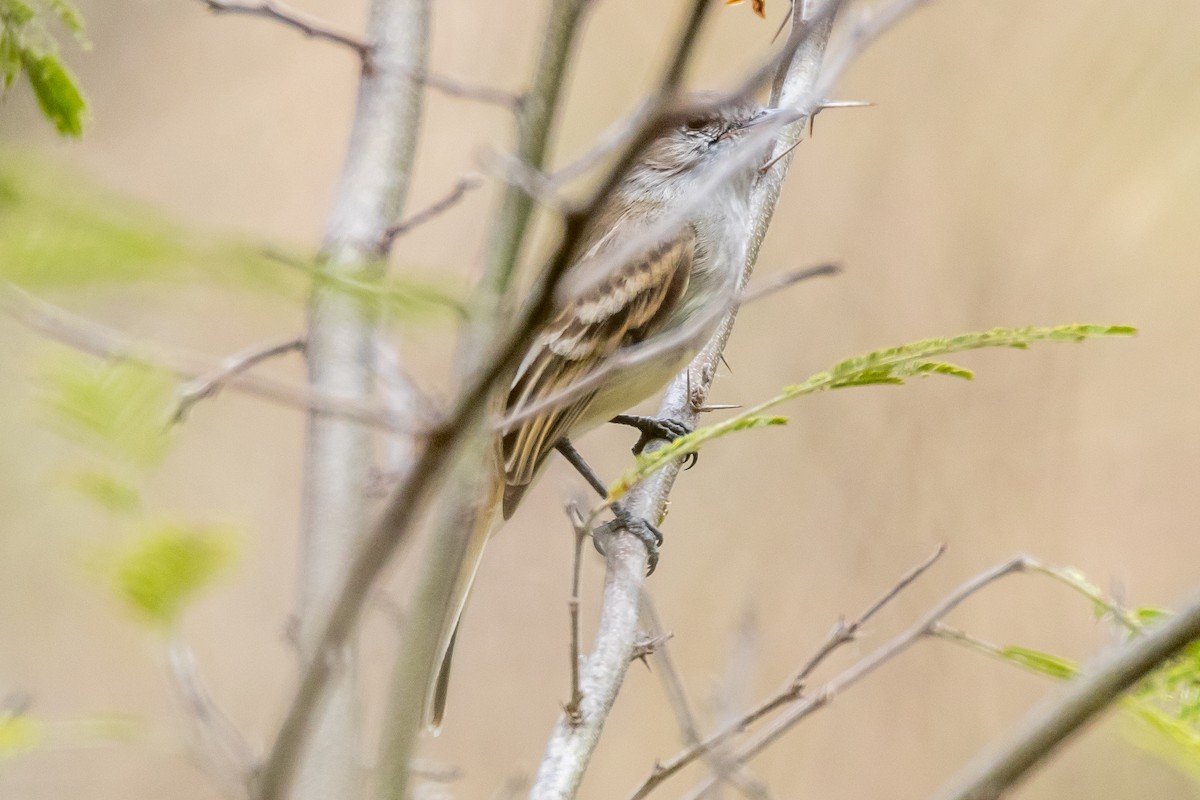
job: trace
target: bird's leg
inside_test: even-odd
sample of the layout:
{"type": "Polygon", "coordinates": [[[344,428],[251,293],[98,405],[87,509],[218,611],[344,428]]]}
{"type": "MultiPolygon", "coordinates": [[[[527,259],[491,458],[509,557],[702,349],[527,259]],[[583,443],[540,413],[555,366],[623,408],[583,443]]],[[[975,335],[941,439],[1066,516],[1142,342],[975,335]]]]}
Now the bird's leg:
{"type": "MultiPolygon", "coordinates": [[[[622,414],[612,418],[609,422],[633,427],[642,433],[632,449],[633,455],[640,455],[651,442],[657,440],[672,442],[676,439],[691,433],[693,429],[687,424],[668,417],[657,417],[622,414]]],[[[683,457],[685,469],[690,469],[698,460],[698,453],[691,453],[683,457]]]]}
{"type": "Polygon", "coordinates": [[[563,438],[556,444],[555,448],[602,498],[607,498],[608,494],[607,487],[581,455],[567,438],[563,438]]]}
{"type": "MultiPolygon", "coordinates": [[[[619,503],[612,503],[610,507],[614,513],[613,529],[623,529],[641,540],[647,549],[648,557],[648,574],[653,574],[659,559],[658,550],[663,541],[663,535],[659,529],[648,521],[632,514],[619,503]]],[[[568,439],[564,438],[554,447],[584,478],[603,499],[608,497],[607,487],[568,439]]],[[[598,541],[593,537],[594,544],[601,553],[598,541]]]]}

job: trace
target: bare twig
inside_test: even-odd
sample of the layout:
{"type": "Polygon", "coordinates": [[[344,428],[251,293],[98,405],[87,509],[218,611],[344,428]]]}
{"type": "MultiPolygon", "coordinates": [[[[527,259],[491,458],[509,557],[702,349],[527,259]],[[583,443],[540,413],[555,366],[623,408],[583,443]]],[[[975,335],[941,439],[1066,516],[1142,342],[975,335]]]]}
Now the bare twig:
{"type": "MultiPolygon", "coordinates": [[[[256,2],[241,2],[237,0],[198,0],[214,13],[259,17],[273,21],[294,29],[309,37],[323,40],[343,46],[355,52],[367,71],[374,69],[373,58],[375,44],[335,29],[331,25],[274,0],[260,0],[256,2]]],[[[422,67],[412,69],[406,74],[409,78],[445,95],[501,106],[509,110],[518,110],[523,102],[521,95],[432,72],[422,67]]]]}
{"type": "MultiPolygon", "coordinates": [[[[222,367],[210,358],[185,351],[150,345],[50,304],[10,284],[0,284],[0,310],[24,325],[50,339],[96,357],[117,361],[131,361],[167,371],[184,380],[198,380],[221,371],[222,367]]],[[[383,430],[395,430],[394,420],[384,410],[373,404],[335,394],[297,387],[249,373],[237,373],[229,376],[223,385],[250,395],[299,409],[348,419],[383,430]]],[[[413,434],[424,431],[404,427],[398,432],[413,434]]]]}
{"type": "Polygon", "coordinates": [[[265,361],[293,351],[303,351],[305,343],[303,337],[294,337],[287,340],[263,346],[259,345],[239,352],[224,360],[220,369],[208,375],[199,377],[180,386],[178,390],[179,397],[178,405],[172,420],[173,425],[183,422],[191,408],[201,400],[215,396],[234,377],[265,361]]]}
{"type": "Polygon", "coordinates": [[[571,593],[568,603],[569,625],[569,649],[571,684],[570,698],[564,709],[571,724],[580,724],[582,720],[579,709],[582,701],[582,693],[580,685],[580,590],[582,566],[582,554],[584,543],[591,537],[591,530],[575,505],[571,503],[566,510],[574,533],[573,565],[571,593]]]}
{"type": "MultiPolygon", "coordinates": [[[[675,716],[685,746],[694,747],[700,743],[700,737],[694,715],[689,704],[682,680],[672,658],[667,644],[669,637],[664,631],[651,598],[643,591],[641,602],[641,613],[649,629],[648,638],[657,643],[653,653],[658,667],[657,672],[675,716]]],[[[724,758],[721,752],[714,748],[705,751],[703,755],[709,765],[712,774],[718,781],[730,785],[750,798],[764,798],[767,794],[765,788],[739,765],[724,758]]]]}
{"type": "Polygon", "coordinates": [[[687,748],[666,761],[656,764],[652,773],[632,794],[630,800],[640,800],[673,775],[745,730],[774,711],[801,698],[807,680],[819,665],[840,647],[854,639],[863,625],[929,569],[944,554],[945,546],[941,544],[930,557],[909,571],[855,620],[848,624],[843,619],[839,619],[824,641],[780,691],[717,732],[687,748]]]}
{"type": "MultiPolygon", "coordinates": [[[[937,624],[967,599],[993,583],[1009,575],[1027,570],[1035,561],[1026,556],[1016,556],[975,576],[950,593],[913,626],[878,648],[819,688],[815,693],[798,698],[796,704],[776,718],[763,730],[742,746],[738,747],[734,756],[739,763],[744,763],[770,745],[806,717],[827,705],[837,696],[926,637],[934,634],[937,624]]],[[[701,797],[712,785],[712,781],[705,781],[686,796],[691,800],[701,797]]]]}
{"type": "Polygon", "coordinates": [[[1065,741],[1147,674],[1200,636],[1200,597],[1196,597],[1183,610],[1126,647],[1111,654],[1070,685],[1063,693],[1044,702],[1031,712],[1006,744],[994,751],[982,753],[937,793],[938,800],[993,800],[1000,797],[1046,759],[1065,741]]]}
{"type": "Polygon", "coordinates": [[[199,0],[215,14],[230,14],[261,17],[272,20],[294,29],[309,37],[325,40],[348,48],[354,51],[365,64],[370,62],[373,46],[368,42],[348,34],[337,31],[328,25],[275,0],[261,0],[257,2],[237,2],[233,0],[199,0]]]}
{"type": "Polygon", "coordinates": [[[449,96],[496,105],[511,111],[519,111],[524,102],[524,96],[503,90],[490,87],[435,73],[423,72],[412,76],[430,88],[449,96]]]}
{"type": "Polygon", "coordinates": [[[178,640],[168,644],[167,657],[173,685],[193,731],[197,751],[212,777],[230,797],[244,798],[256,757],[242,734],[214,700],[200,677],[193,653],[187,645],[178,640]]]}
{"type": "Polygon", "coordinates": [[[409,217],[389,227],[385,232],[380,247],[381,252],[385,253],[389,251],[397,238],[441,215],[461,201],[467,192],[480,188],[483,184],[478,176],[470,175],[460,179],[449,193],[434,203],[409,217]]]}

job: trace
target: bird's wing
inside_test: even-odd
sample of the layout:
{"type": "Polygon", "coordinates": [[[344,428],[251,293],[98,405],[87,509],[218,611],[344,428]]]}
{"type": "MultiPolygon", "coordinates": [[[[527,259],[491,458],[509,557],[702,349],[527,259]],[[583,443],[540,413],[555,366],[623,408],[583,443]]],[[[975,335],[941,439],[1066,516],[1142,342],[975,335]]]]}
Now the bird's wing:
{"type": "MultiPolygon", "coordinates": [[[[690,224],[674,239],[662,243],[621,267],[566,306],[539,336],[508,396],[507,409],[510,413],[559,394],[598,367],[619,348],[640,342],[658,330],[678,305],[687,287],[695,251],[696,235],[690,224]]],[[[591,392],[521,422],[504,436],[502,443],[503,468],[510,491],[505,494],[504,517],[510,516],[524,488],[531,482],[542,459],[565,436],[584,413],[595,392],[591,392]]]]}

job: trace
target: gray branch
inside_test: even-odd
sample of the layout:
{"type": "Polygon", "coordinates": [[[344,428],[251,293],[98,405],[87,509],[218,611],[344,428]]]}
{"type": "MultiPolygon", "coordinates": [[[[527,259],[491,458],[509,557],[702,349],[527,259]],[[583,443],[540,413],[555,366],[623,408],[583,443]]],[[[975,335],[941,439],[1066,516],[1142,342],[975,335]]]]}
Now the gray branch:
{"type": "MultiPolygon", "coordinates": [[[[285,720],[255,787],[263,800],[353,798],[362,792],[360,714],[352,643],[345,639],[334,652],[322,646],[326,624],[342,594],[366,524],[366,495],[372,451],[371,430],[345,419],[314,412],[309,419],[304,480],[303,545],[298,604],[300,653],[307,666],[337,660],[322,707],[311,709],[314,725],[308,745],[285,720]]],[[[409,185],[421,107],[421,85],[410,77],[426,68],[431,0],[373,0],[370,13],[371,69],[363,71],[346,159],[323,244],[323,270],[336,275],[378,271],[378,248],[392,222],[399,217],[409,185]]],[[[365,401],[373,392],[373,321],[367,307],[354,297],[318,282],[310,306],[306,353],[312,389],[365,401]]]]}

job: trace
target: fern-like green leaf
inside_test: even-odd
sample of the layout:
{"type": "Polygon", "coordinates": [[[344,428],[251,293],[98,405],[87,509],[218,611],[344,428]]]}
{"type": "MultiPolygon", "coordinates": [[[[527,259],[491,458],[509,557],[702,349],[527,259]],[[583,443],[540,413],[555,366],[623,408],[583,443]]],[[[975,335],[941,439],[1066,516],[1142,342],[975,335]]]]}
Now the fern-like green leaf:
{"type": "Polygon", "coordinates": [[[1060,680],[1068,680],[1077,677],[1080,673],[1078,665],[1070,660],[1039,651],[1013,645],[1008,645],[1000,649],[1000,657],[1033,671],[1060,680]]]}
{"type": "Polygon", "coordinates": [[[0,711],[0,763],[7,759],[33,750],[40,746],[45,738],[44,725],[38,720],[26,714],[9,711],[0,711]]]}
{"type": "Polygon", "coordinates": [[[1037,342],[1081,342],[1090,337],[1135,335],[1137,329],[1123,325],[1071,324],[1053,327],[997,328],[983,332],[968,333],[949,338],[928,339],[897,347],[889,348],[844,360],[826,372],[818,373],[802,383],[787,387],[778,395],[722,422],[703,427],[654,452],[643,456],[610,487],[606,504],[620,499],[636,484],[677,458],[696,452],[704,443],[748,427],[745,421],[761,417],[764,412],[780,404],[804,395],[852,386],[900,384],[912,376],[941,375],[970,379],[974,374],[962,367],[937,360],[941,356],[978,349],[999,347],[1022,348],[1037,342]]]}
{"type": "Polygon", "coordinates": [[[724,422],[698,429],[692,434],[679,438],[657,450],[636,456],[635,467],[621,476],[609,490],[609,498],[619,498],[629,491],[635,482],[642,479],[673,459],[695,452],[704,441],[722,436],[733,432],[787,424],[787,417],[781,416],[755,415],[744,416],[740,415],[724,422]]]}
{"type": "Polygon", "coordinates": [[[71,477],[70,485],[83,495],[111,513],[120,514],[129,514],[139,511],[141,507],[141,493],[127,481],[112,472],[93,470],[82,470],[71,477]]]}
{"type": "Polygon", "coordinates": [[[173,379],[162,371],[135,362],[106,362],[69,352],[61,352],[49,362],[45,372],[46,388],[43,400],[49,426],[61,434],[101,453],[119,463],[142,468],[159,463],[168,450],[171,440],[167,422],[173,409],[173,379]]]}
{"type": "Polygon", "coordinates": [[[113,572],[115,589],[120,598],[150,624],[160,627],[169,627],[175,622],[186,603],[207,587],[232,560],[235,539],[230,530],[163,523],[145,530],[135,543],[120,557],[113,572]]]}

